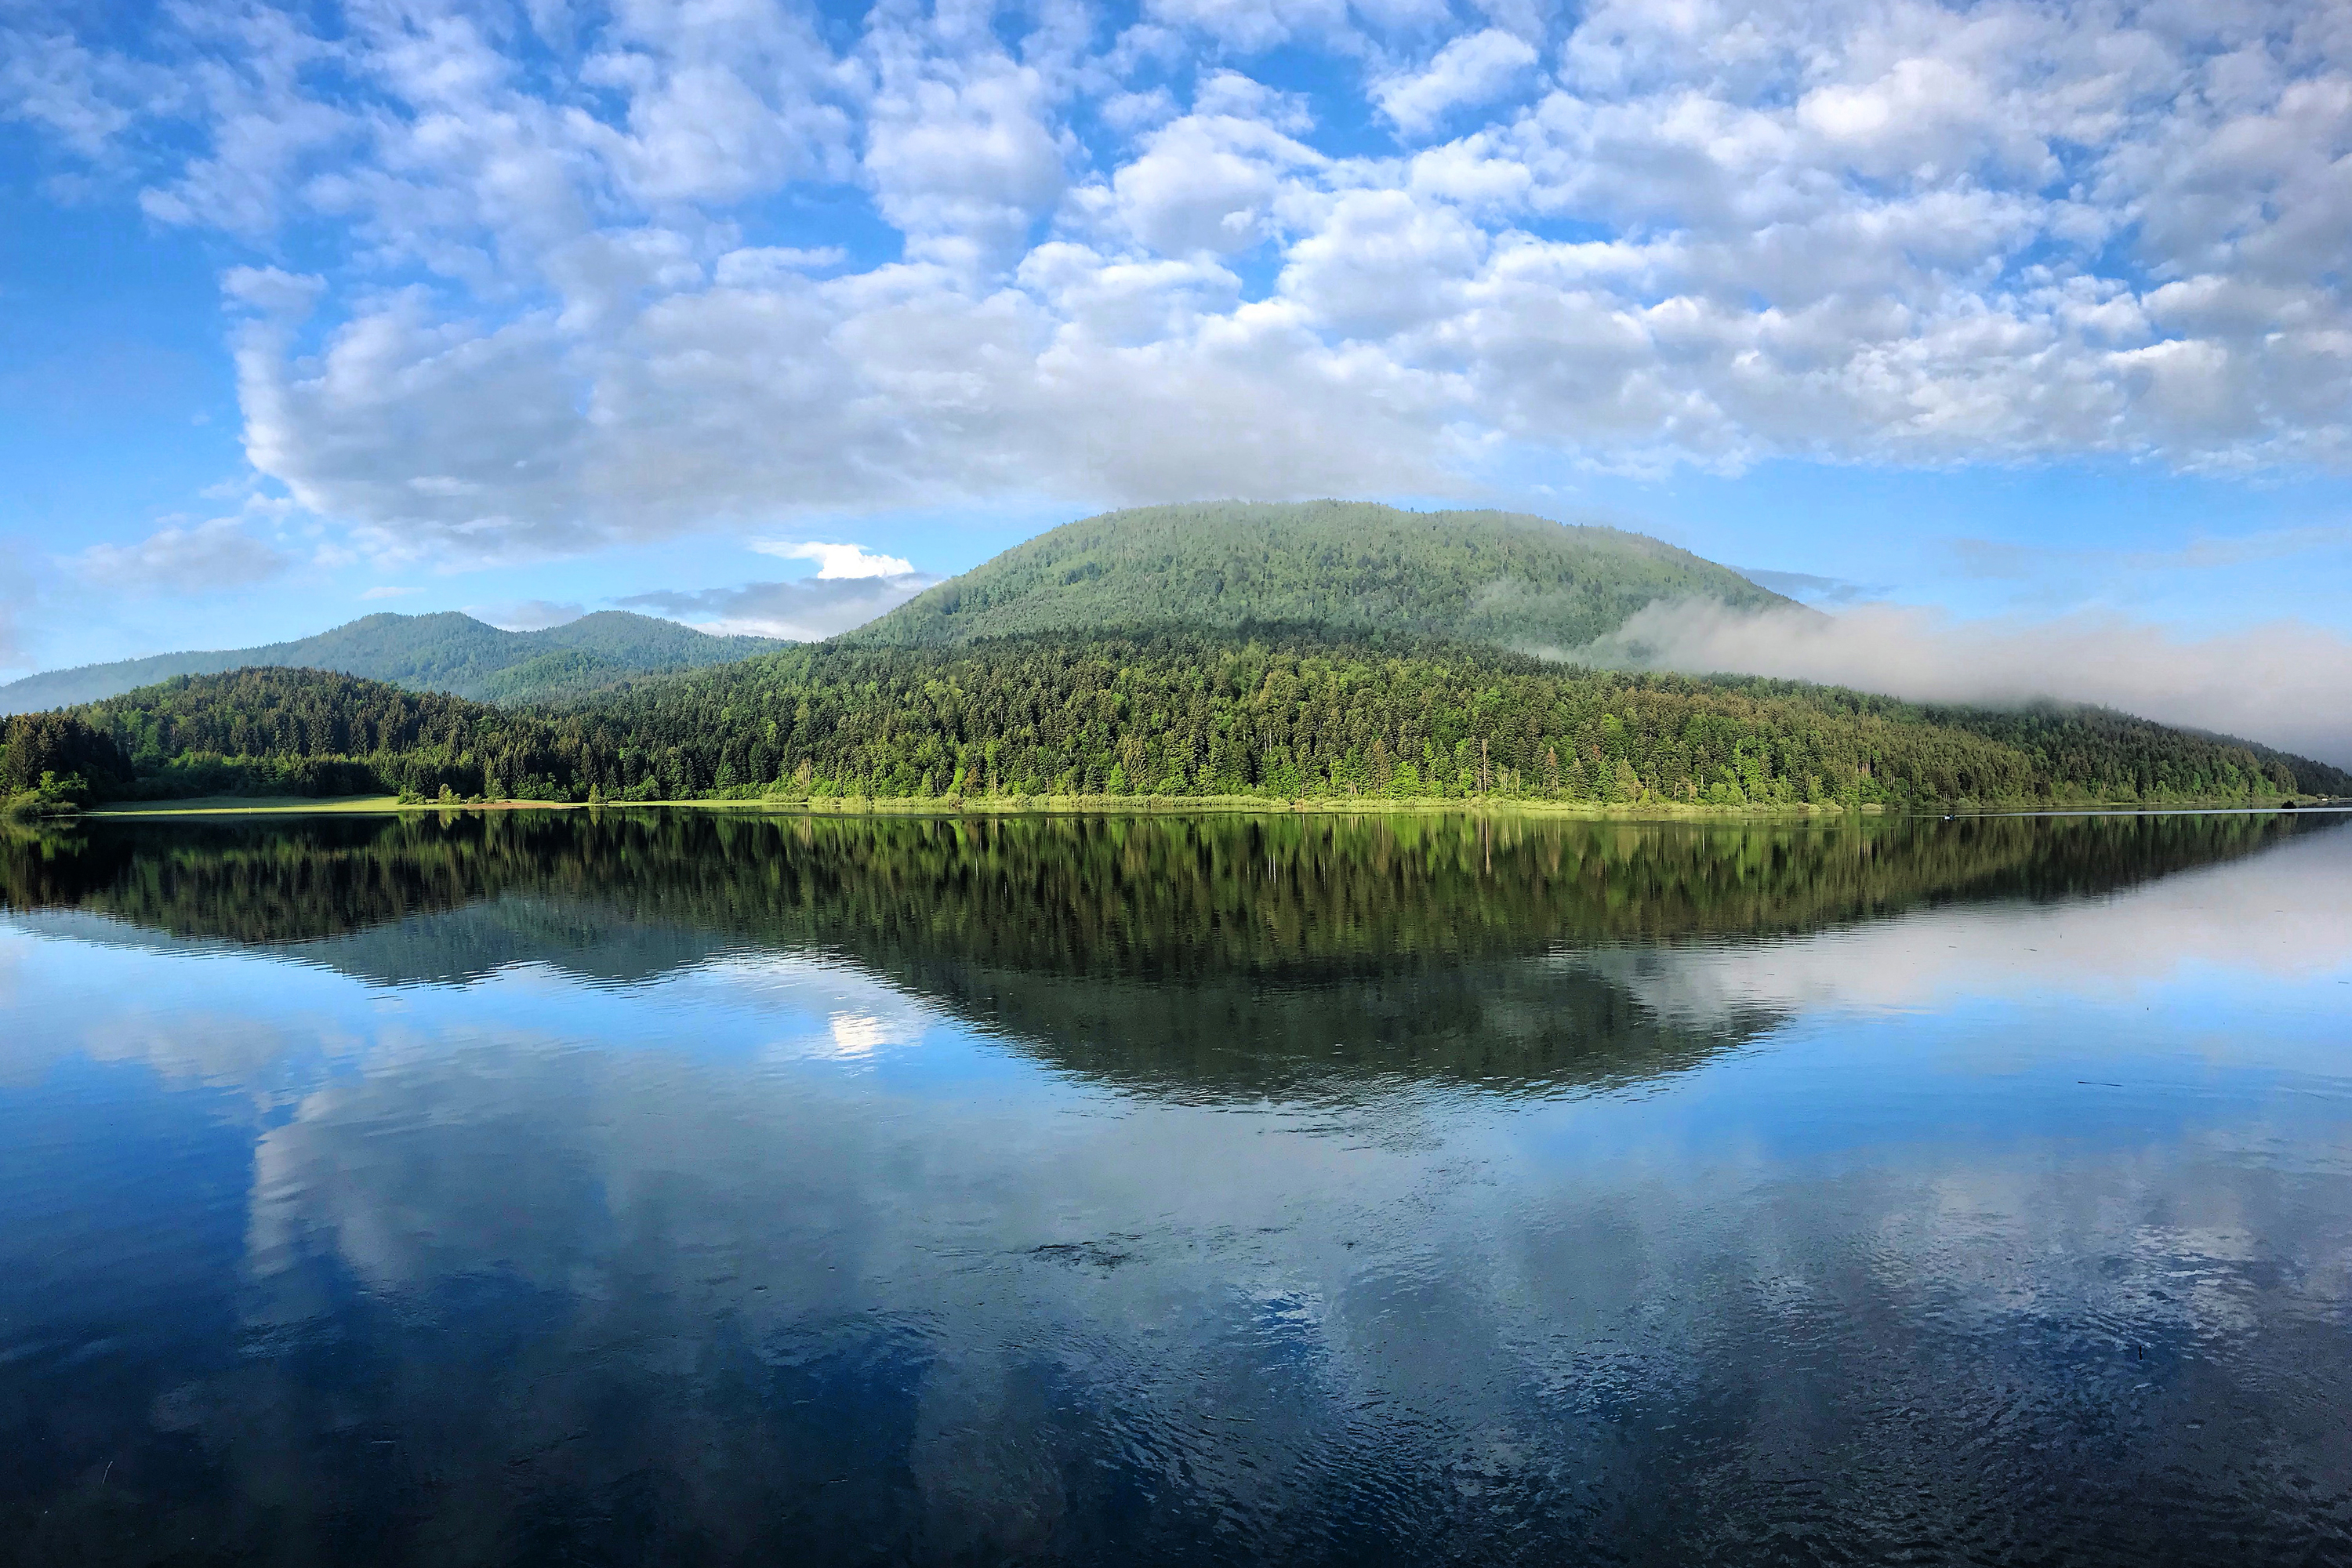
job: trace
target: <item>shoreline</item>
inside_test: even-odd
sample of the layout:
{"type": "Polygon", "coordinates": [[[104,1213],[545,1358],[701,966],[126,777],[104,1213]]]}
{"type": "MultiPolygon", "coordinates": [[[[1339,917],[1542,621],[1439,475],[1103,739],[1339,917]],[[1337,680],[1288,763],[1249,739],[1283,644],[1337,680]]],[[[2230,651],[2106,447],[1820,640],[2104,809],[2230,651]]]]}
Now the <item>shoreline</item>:
{"type": "MultiPolygon", "coordinates": [[[[334,797],[214,796],[176,800],[109,803],[71,816],[35,819],[59,826],[80,820],[425,814],[447,812],[591,811],[690,808],[819,818],[1244,815],[1370,815],[1519,816],[1603,821],[1830,824],[1847,820],[1851,814],[1836,805],[1722,806],[1687,804],[1444,799],[1117,796],[992,797],[957,800],[835,798],[790,802],[760,797],[594,803],[505,800],[471,803],[402,803],[394,795],[334,797]]],[[[2155,804],[2119,801],[1934,808],[1900,812],[1873,802],[1851,815],[1864,817],[1974,818],[2092,815],[2203,815],[2352,810],[2352,803],[2315,802],[2182,801],[2155,804]]]]}

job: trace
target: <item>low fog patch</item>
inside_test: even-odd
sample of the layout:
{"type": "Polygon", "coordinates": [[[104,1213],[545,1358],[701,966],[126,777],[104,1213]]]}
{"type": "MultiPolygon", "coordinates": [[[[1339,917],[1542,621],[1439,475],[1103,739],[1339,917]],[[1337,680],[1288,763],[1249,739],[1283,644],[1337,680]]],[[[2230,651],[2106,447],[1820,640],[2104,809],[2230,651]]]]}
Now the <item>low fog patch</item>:
{"type": "Polygon", "coordinates": [[[2084,615],[2051,621],[1963,620],[1932,609],[1867,604],[1832,616],[1796,606],[1747,612],[1706,599],[1646,605],[1614,633],[1583,647],[1541,653],[1608,667],[1753,675],[1841,686],[1921,701],[2010,707],[2043,700],[2101,705],[2172,725],[2242,737],[2343,766],[2352,766],[2352,641],[2304,622],[2282,621],[2199,638],[2120,617],[2084,615]]]}

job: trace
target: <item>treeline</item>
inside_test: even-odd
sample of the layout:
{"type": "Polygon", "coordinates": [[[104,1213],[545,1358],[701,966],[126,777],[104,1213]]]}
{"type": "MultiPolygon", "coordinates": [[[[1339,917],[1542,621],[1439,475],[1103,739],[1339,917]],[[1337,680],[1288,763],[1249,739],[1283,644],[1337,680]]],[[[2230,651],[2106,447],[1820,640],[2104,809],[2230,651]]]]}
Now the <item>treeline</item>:
{"type": "Polygon", "coordinates": [[[48,711],[0,718],[0,810],[11,816],[39,815],[75,811],[100,798],[129,793],[134,786],[133,763],[108,731],[78,714],[48,711]]]}
{"type": "Polygon", "coordinates": [[[2300,793],[2352,794],[2352,777],[2325,764],[2095,710],[2045,708],[2022,716],[1938,708],[1791,683],[1591,671],[1453,646],[1382,651],[1307,632],[1217,637],[1009,637],[945,650],[809,647],[619,689],[568,708],[510,710],[321,672],[266,669],[178,679],[78,710],[127,756],[146,792],[397,790],[417,797],[638,800],[765,795],[788,799],[1130,796],[1456,800],[1469,797],[1631,805],[1957,806],[2271,799],[2300,793]]]}

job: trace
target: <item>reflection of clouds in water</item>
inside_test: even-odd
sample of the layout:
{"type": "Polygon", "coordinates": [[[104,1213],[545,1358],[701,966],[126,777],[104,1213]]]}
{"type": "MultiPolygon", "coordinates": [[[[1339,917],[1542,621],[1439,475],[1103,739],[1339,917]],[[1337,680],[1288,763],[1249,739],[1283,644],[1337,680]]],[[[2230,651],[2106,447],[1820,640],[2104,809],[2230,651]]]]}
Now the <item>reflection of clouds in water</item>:
{"type": "MultiPolygon", "coordinates": [[[[661,1409],[660,1432],[750,1420],[709,1371],[739,1340],[791,1362],[812,1335],[886,1340],[920,1324],[901,1463],[931,1532],[960,1550],[1042,1550],[1106,1503],[1086,1481],[1099,1453],[1230,1509],[1256,1545],[1278,1541],[1328,1477],[1366,1463],[1400,1486],[1424,1469],[1508,1489],[1578,1468],[1634,1495],[1735,1484],[1687,1465],[1769,1435],[1770,1451],[1836,1453],[1904,1404],[2043,1435],[2149,1374],[2125,1349],[2149,1345],[2264,1398],[2326,1330],[2351,1249],[2344,1182],[2250,1159],[2242,1133],[2224,1126],[2135,1149],[1933,1138],[1813,1169],[1728,1138],[1710,1158],[1625,1163],[1615,1149],[1676,1141],[1673,1097],[1506,1107],[1471,1096],[1422,1097],[1417,1141],[1381,1138],[1388,1105],[1315,1115],[1099,1098],[1046,1115],[1033,1085],[979,1100],[651,1053],[577,1052],[522,1035],[383,1039],[365,1073],[322,1088],[260,1142],[254,1202],[254,1321],[291,1324],[318,1310],[313,1266],[334,1260],[419,1324],[466,1333],[459,1282],[507,1279],[563,1304],[527,1362],[484,1386],[409,1397],[499,1408],[467,1462],[506,1465],[606,1397],[661,1409]]],[[[604,1433],[571,1461],[593,1478],[688,1464],[679,1454],[604,1433]]],[[[1955,1518],[2017,1480],[1997,1443],[1948,1489],[1955,1518]]],[[[1915,1418],[1890,1465],[1934,1480],[1948,1458],[1915,1418]]],[[[2294,1423],[2233,1436],[2263,1452],[2303,1439],[2294,1423]]],[[[2147,1395],[2157,1415],[2181,1415],[2205,1383],[2147,1395]]]]}
{"type": "Polygon", "coordinates": [[[883,1046],[896,1042],[896,1037],[888,1025],[868,1014],[845,1012],[831,1015],[829,1029],[835,1055],[846,1058],[867,1057],[883,1046]]]}
{"type": "MultiPolygon", "coordinates": [[[[1221,1518],[1234,1554],[1281,1555],[1313,1521],[1380,1507],[1410,1521],[1464,1503],[1608,1510],[1645,1528],[1807,1507],[1850,1529],[1857,1497],[1925,1498],[1916,1537],[1966,1543],[1971,1522],[2029,1514],[2084,1432],[2187,1493],[2207,1471],[2186,1431],[2195,1412],[2241,1467],[2270,1474],[2339,1452],[2316,1426],[2341,1394],[2352,1187],[2340,1081],[2314,1095],[2147,1096],[2078,1125],[1956,1125],[1936,1048],[1904,1019],[1823,1020],[1799,1049],[1743,1054],[1733,1073],[1643,1079],[1643,1092],[1505,1101],[1411,1070],[1368,1078],[1345,1099],[1231,1092],[1193,1103],[1028,1067],[905,990],[839,960],[735,951],[630,988],[596,991],[543,970],[402,994],[409,1004],[268,962],[108,952],[100,963],[16,973],[12,994],[77,1004],[121,1058],[260,1085],[305,1038],[333,1037],[342,1070],[308,1077],[292,1118],[257,1135],[241,1326],[270,1345],[335,1343],[339,1373],[252,1355],[157,1402],[155,1417],[236,1458],[250,1489],[316,1519],[354,1512],[322,1453],[361,1424],[430,1443],[436,1475],[528,1479],[532,1497],[605,1500],[650,1476],[677,1524],[722,1533],[750,1518],[803,1520],[813,1495],[914,1519],[930,1555],[1053,1552],[1146,1495],[1221,1518]],[[1823,1154],[1801,1126],[1843,1114],[1871,1130],[1823,1154]]],[[[1711,1018],[1763,1005],[1902,1009],[1989,992],[2089,996],[2074,1019],[2115,1023],[2097,1005],[2147,976],[2212,965],[2259,1026],[2269,976],[2303,974],[2351,951],[2335,901],[2348,857],[2330,835],[2098,901],[1948,909],[1811,938],[1558,961],[1612,964],[1651,1005],[1711,1018]]],[[[488,1482],[434,1518],[451,1555],[495,1555],[514,1501],[488,1482]]],[[[2092,1047],[2053,1028],[2027,1044],[2061,1065],[2092,1047]]],[[[1334,1004],[1319,988],[1297,994],[1301,1026],[1328,1024],[1334,1004]]],[[[1394,982],[1414,1005],[1443,993],[1410,975],[1394,982]]]]}
{"type": "Polygon", "coordinates": [[[889,1047],[915,1044],[940,1020],[938,1009],[920,997],[848,962],[814,954],[735,951],[669,978],[663,984],[669,996],[701,999],[732,1007],[750,1007],[764,1015],[800,1015],[788,1020],[788,1032],[773,1038],[761,1054],[777,1063],[827,1057],[849,1062],[863,1061],[889,1047]]]}
{"type": "Polygon", "coordinates": [[[1562,955],[1557,962],[1618,980],[1654,1012],[1675,1019],[1718,1020],[1744,1009],[1911,1009],[1972,996],[2014,997],[2036,994],[2109,1000],[2199,968],[2275,980],[2303,979],[2352,963],[2352,908],[2343,892],[2352,882],[2352,830],[2294,838],[2243,860],[2187,871],[2117,894],[2044,904],[1959,905],[1914,911],[1850,928],[1778,939],[1676,947],[1622,948],[1562,955]]]}
{"type": "Polygon", "coordinates": [[[68,1058],[145,1067],[171,1084],[198,1083],[247,1095],[259,1111],[291,1103],[299,1079],[360,1049],[361,1038],[331,1008],[257,1017],[238,994],[209,991],[187,968],[148,954],[104,955],[0,924],[0,1083],[36,1084],[68,1058]],[[289,1076],[287,1063],[304,1062],[305,1072],[289,1076]]]}

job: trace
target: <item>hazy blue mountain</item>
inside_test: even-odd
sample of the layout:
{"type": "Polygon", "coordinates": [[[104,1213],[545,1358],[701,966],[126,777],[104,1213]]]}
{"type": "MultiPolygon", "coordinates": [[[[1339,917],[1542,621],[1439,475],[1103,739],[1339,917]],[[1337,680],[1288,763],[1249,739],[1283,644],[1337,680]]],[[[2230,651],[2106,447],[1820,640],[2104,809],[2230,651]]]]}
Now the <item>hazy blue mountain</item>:
{"type": "Polygon", "coordinates": [[[1055,529],[940,585],[838,641],[872,646],[951,646],[1011,634],[1173,626],[1199,632],[1254,623],[1284,623],[1482,643],[1519,649],[1576,647],[1616,628],[1642,606],[1661,600],[1704,596],[1745,608],[1791,603],[1732,571],[1648,536],[1495,510],[1413,512],[1378,504],[1326,500],[1294,504],[1213,503],[1151,507],[1107,513],[1055,529]]]}
{"type": "Polygon", "coordinates": [[[407,688],[510,702],[577,695],[631,675],[717,665],[790,645],[768,638],[711,636],[672,621],[608,610],[536,632],[507,632],[457,612],[415,616],[378,613],[305,639],[238,649],[182,652],[40,673],[0,687],[0,713],[32,711],[101,700],[178,675],[209,674],[252,667],[310,668],[370,678],[407,688]]]}

